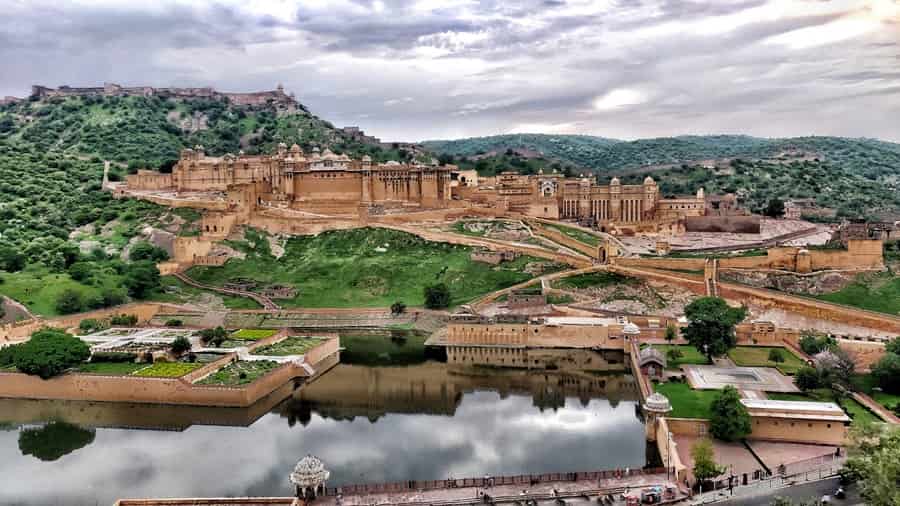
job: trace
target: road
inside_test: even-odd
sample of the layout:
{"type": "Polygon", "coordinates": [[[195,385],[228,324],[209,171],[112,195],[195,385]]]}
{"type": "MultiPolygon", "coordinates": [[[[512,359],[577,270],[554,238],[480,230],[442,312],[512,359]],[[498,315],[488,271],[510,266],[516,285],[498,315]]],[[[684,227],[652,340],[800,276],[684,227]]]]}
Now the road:
{"type": "MultiPolygon", "coordinates": [[[[744,495],[715,503],[716,505],[739,506],[764,506],[772,504],[776,497],[788,498],[796,505],[820,500],[823,495],[831,495],[838,487],[838,477],[800,484],[789,487],[770,490],[761,490],[760,492],[748,495],[744,495]]],[[[842,500],[832,498],[832,506],[848,506],[857,505],[863,502],[855,489],[850,488],[846,498],[842,500]]]]}

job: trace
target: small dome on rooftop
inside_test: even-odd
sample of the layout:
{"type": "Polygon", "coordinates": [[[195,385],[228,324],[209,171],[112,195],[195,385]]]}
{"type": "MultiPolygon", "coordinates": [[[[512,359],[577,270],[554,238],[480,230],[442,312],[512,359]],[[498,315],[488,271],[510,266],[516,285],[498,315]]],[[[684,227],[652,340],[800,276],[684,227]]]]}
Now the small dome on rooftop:
{"type": "Polygon", "coordinates": [[[297,463],[293,471],[290,475],[290,481],[295,485],[301,487],[316,487],[324,483],[330,477],[330,472],[326,470],[323,463],[316,457],[311,455],[307,455],[297,463]]]}
{"type": "Polygon", "coordinates": [[[619,178],[617,177],[613,177],[610,182],[611,185],[619,185],[621,184],[619,178]]]}
{"type": "Polygon", "coordinates": [[[636,335],[640,334],[640,330],[638,326],[633,323],[629,322],[624,325],[623,329],[623,333],[631,335],[636,335]]]}
{"type": "Polygon", "coordinates": [[[658,392],[656,392],[648,396],[643,405],[643,410],[659,413],[666,413],[672,410],[671,404],[667,398],[662,394],[658,392]]]}

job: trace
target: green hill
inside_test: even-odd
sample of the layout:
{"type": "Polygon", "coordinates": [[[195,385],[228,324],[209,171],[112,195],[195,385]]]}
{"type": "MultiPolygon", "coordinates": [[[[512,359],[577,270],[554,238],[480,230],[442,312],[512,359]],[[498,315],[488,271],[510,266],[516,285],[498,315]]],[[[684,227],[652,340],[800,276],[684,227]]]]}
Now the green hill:
{"type": "Polygon", "coordinates": [[[617,140],[591,136],[535,134],[513,134],[442,141],[426,141],[421,144],[428,149],[438,154],[452,155],[456,157],[471,157],[479,155],[501,154],[509,150],[521,150],[534,152],[546,158],[557,161],[563,164],[584,167],[591,167],[596,159],[610,146],[622,142],[617,140]]]}
{"type": "Polygon", "coordinates": [[[104,158],[116,162],[110,178],[117,179],[142,167],[169,169],[182,148],[202,143],[209,154],[218,155],[243,149],[247,153],[270,152],[280,142],[300,144],[305,150],[317,145],[356,156],[367,154],[379,161],[408,159],[412,154],[355,142],[299,105],[295,112],[274,106],[236,107],[219,100],[170,100],[153,97],[84,97],[26,101],[0,106],[0,293],[7,294],[43,314],[110,305],[127,297],[124,285],[134,271],[132,263],[121,259],[121,251],[149,226],[177,232],[199,218],[188,210],[171,211],[145,202],[113,199],[110,193],[100,190],[104,158]],[[76,293],[79,300],[63,309],[55,306],[65,291],[76,293]]]}

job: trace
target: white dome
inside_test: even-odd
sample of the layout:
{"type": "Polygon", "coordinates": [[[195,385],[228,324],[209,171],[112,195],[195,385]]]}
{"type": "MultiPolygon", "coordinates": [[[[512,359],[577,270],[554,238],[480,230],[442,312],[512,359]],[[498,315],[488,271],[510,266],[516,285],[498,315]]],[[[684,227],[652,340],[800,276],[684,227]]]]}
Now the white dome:
{"type": "Polygon", "coordinates": [[[638,326],[633,323],[629,322],[624,325],[623,330],[623,334],[636,335],[640,334],[640,330],[638,326]]]}
{"type": "Polygon", "coordinates": [[[330,472],[326,470],[323,463],[317,458],[311,455],[307,455],[297,463],[293,471],[290,475],[290,481],[297,486],[307,488],[314,488],[323,484],[330,476],[330,472]]]}
{"type": "Polygon", "coordinates": [[[655,392],[646,399],[643,405],[643,410],[660,413],[666,413],[672,410],[670,402],[664,395],[658,392],[655,392]]]}
{"type": "Polygon", "coordinates": [[[618,177],[613,177],[610,182],[611,185],[620,185],[620,181],[618,177]]]}

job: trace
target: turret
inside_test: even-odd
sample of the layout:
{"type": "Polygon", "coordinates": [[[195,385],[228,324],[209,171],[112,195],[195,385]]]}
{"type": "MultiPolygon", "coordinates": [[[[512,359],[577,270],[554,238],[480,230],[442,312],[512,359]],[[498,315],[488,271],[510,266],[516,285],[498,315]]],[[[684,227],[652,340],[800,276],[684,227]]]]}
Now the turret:
{"type": "Polygon", "coordinates": [[[277,147],[277,152],[278,156],[283,157],[286,155],[287,151],[287,147],[286,143],[282,142],[280,142],[277,147]]]}

